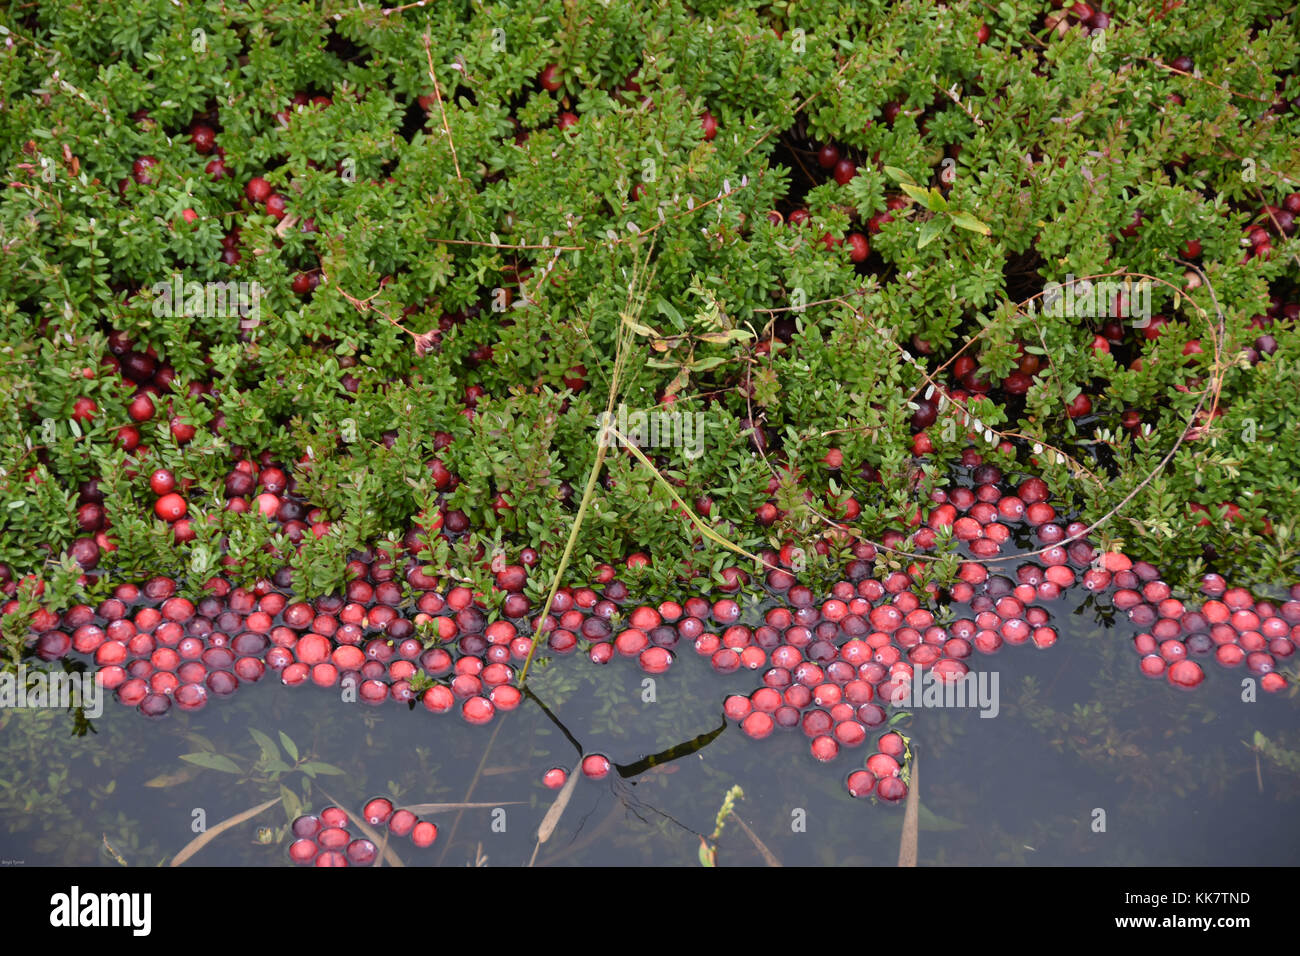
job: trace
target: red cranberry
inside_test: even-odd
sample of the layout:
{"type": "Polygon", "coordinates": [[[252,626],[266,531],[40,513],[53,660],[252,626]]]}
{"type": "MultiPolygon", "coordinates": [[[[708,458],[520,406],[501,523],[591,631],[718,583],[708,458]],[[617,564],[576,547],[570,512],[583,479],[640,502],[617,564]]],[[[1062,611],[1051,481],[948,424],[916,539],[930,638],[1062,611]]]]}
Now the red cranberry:
{"type": "Polygon", "coordinates": [[[412,830],[411,839],[415,846],[421,848],[426,848],[432,845],[436,839],[438,831],[436,825],[431,822],[425,821],[419,821],[412,830]]]}
{"type": "Polygon", "coordinates": [[[590,779],[598,780],[605,778],[611,770],[612,765],[609,759],[601,754],[591,754],[583,758],[582,765],[582,772],[590,779]]]}
{"type": "Polygon", "coordinates": [[[704,140],[709,141],[714,139],[717,133],[718,127],[718,123],[715,117],[710,113],[706,111],[701,118],[701,124],[704,140]]]}
{"type": "Polygon", "coordinates": [[[268,181],[261,177],[253,177],[247,184],[245,188],[245,193],[248,199],[257,203],[265,203],[272,194],[272,188],[268,181]]]}

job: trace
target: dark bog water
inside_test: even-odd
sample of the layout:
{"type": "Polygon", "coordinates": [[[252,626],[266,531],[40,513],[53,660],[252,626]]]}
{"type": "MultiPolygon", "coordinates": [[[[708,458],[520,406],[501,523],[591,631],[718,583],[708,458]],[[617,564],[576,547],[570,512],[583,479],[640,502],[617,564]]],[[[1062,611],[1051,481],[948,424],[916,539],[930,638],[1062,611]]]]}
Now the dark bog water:
{"type": "MultiPolygon", "coordinates": [[[[195,864],[287,867],[290,816],[340,802],[356,814],[371,796],[388,796],[397,805],[476,802],[487,806],[421,814],[440,828],[435,844],[423,850],[396,836],[388,844],[406,865],[522,866],[535,856],[537,865],[697,865],[702,835],[710,836],[726,792],[737,785],[744,791],[716,844],[718,865],[763,865],[759,842],[784,865],[894,865],[898,854],[903,808],[850,797],[844,779],[870,754],[882,727],[826,765],[815,760],[799,727],[753,741],[722,715],[722,699],[760,686],[755,673],[717,674],[683,642],[670,672],[652,679],[625,658],[595,667],[580,653],[533,668],[524,704],[483,727],[398,704],[341,703],[338,690],[281,686],[273,676],[201,711],[152,721],[108,698],[92,733],[77,737],[68,711],[0,709],[0,858],[33,864],[152,865],[171,857],[206,828],[277,795],[286,801],[217,836],[194,857],[195,864]],[[576,772],[583,752],[607,754],[616,769],[603,781],[579,780],[552,836],[539,849],[536,830],[558,794],[541,783],[552,766],[576,772]],[[238,774],[197,767],[178,758],[205,752],[221,755],[238,774]],[[311,760],[342,770],[311,777],[293,765],[311,760]],[[266,735],[277,753],[265,755],[250,730],[266,735]]],[[[1127,629],[1102,625],[1090,597],[1076,588],[1051,609],[1059,643],[1043,651],[1028,644],[972,659],[973,668],[998,675],[998,715],[981,719],[978,709],[914,709],[895,721],[919,755],[921,864],[1156,865],[1296,864],[1300,762],[1294,698],[1287,691],[1242,701],[1243,671],[1207,666],[1205,683],[1190,693],[1141,676],[1127,629]],[[1262,754],[1253,749],[1257,732],[1276,745],[1262,754]]]]}

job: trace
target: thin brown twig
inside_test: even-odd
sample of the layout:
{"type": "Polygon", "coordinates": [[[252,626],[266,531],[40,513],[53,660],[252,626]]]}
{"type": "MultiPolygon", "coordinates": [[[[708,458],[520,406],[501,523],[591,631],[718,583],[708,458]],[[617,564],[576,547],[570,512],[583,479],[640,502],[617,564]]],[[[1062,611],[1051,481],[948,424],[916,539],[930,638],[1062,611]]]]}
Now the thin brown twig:
{"type": "Polygon", "coordinates": [[[454,245],[459,245],[521,251],[532,250],[586,251],[588,246],[560,246],[545,244],[511,244],[487,242],[483,241],[442,238],[433,238],[430,242],[454,245]]]}
{"type": "Polygon", "coordinates": [[[1206,84],[1230,95],[1272,105],[1275,100],[1265,99],[1236,91],[1206,79],[1193,73],[1177,69],[1154,58],[1142,55],[1134,55],[1134,59],[1149,63],[1175,74],[1188,77],[1206,84]]]}
{"type": "Polygon", "coordinates": [[[415,2],[409,3],[394,7],[381,9],[382,16],[388,16],[394,13],[398,13],[403,12],[409,9],[421,7],[425,6],[428,0],[415,0],[415,2]]]}
{"type": "Polygon", "coordinates": [[[428,64],[428,73],[433,83],[435,96],[440,112],[442,127],[447,136],[452,156],[458,182],[464,182],[460,169],[453,137],[448,122],[431,54],[431,35],[427,29],[422,38],[428,64]]]}

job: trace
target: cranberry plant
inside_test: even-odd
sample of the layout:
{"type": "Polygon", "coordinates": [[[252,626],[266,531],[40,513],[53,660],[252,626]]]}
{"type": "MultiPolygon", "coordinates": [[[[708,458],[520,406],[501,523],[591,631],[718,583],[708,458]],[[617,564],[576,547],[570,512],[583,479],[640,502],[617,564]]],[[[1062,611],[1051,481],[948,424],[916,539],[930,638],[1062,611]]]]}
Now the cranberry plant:
{"type": "Polygon", "coordinates": [[[642,589],[671,593],[695,575],[734,584],[737,556],[700,532],[659,478],[717,535],[750,554],[792,542],[808,550],[810,575],[838,564],[851,540],[914,528],[949,460],[972,454],[1011,472],[1041,474],[1109,542],[1183,580],[1226,561],[1272,580],[1296,575],[1297,253],[1300,13],[1282,3],[936,4],[927,0],[748,4],[530,0],[508,5],[136,3],[92,6],[55,1],[10,10],[0,60],[0,232],[0,391],[0,583],[25,614],[154,573],[180,575],[193,589],[218,572],[246,582],[290,569],[296,588],[319,594],[340,588],[350,555],[369,547],[426,547],[430,563],[491,593],[488,560],[532,548],[554,569],[597,456],[602,411],[658,412],[701,422],[701,455],[663,439],[641,459],[611,448],[589,497],[568,574],[579,580],[616,561],[642,589]],[[270,523],[238,479],[240,462],[285,469],[315,511],[270,523]],[[1129,284],[1103,306],[1052,307],[1045,290],[1080,279],[1129,284]],[[149,477],[162,468],[176,489],[159,496],[149,477]],[[626,322],[635,338],[614,368],[626,322]]]}

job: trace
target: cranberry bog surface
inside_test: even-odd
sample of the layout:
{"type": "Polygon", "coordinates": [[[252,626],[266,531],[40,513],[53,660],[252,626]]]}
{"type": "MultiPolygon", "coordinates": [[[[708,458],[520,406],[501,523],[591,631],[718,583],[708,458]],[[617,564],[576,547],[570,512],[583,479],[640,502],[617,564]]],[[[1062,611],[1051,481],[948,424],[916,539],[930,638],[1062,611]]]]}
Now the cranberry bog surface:
{"type": "Polygon", "coordinates": [[[52,2],[8,5],[0,23],[0,855],[6,862],[65,865],[491,865],[1296,864],[1300,775],[1295,646],[1300,637],[1300,287],[1300,13],[1288,2],[768,3],[525,0],[511,4],[52,2]]]}

